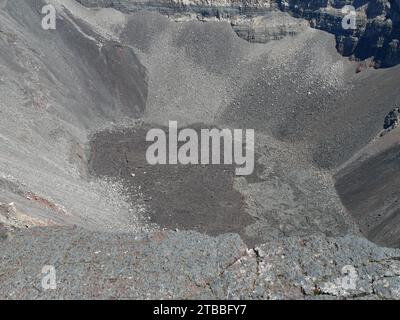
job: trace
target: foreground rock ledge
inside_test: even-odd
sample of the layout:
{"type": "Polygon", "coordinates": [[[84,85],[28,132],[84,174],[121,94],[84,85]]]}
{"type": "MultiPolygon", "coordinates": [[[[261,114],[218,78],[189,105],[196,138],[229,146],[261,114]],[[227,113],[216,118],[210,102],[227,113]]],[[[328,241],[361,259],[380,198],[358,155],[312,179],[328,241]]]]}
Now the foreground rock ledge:
{"type": "Polygon", "coordinates": [[[293,237],[266,243],[253,249],[248,249],[237,234],[229,234],[213,237],[194,232],[159,232],[141,236],[93,232],[75,227],[50,227],[11,232],[3,230],[0,243],[1,258],[0,263],[0,298],[5,299],[150,299],[301,299],[341,299],[368,298],[375,299],[400,298],[400,250],[380,248],[367,240],[352,236],[334,238],[315,236],[303,238],[293,237]],[[42,290],[41,281],[43,276],[41,272],[44,265],[52,265],[56,268],[57,290],[42,290]],[[357,273],[356,289],[345,290],[342,286],[342,268],[346,265],[354,266],[357,273]]]}

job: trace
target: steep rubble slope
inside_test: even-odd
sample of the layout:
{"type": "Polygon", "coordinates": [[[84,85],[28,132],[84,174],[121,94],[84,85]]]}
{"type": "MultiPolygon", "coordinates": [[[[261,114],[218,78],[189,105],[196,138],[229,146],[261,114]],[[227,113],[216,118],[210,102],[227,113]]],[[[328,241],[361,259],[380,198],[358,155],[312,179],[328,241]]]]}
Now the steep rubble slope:
{"type": "Polygon", "coordinates": [[[336,175],[336,187],[343,202],[346,207],[356,219],[366,237],[378,244],[395,247],[400,247],[400,236],[398,219],[400,218],[400,209],[399,196],[398,192],[400,183],[400,175],[398,174],[400,169],[400,138],[399,130],[395,129],[381,138],[369,144],[353,157],[336,175]]]}
{"type": "MultiPolygon", "coordinates": [[[[44,31],[41,27],[43,1],[8,1],[5,8],[0,11],[0,89],[1,93],[0,184],[1,189],[0,202],[7,203],[14,201],[19,211],[26,212],[50,223],[77,223],[96,228],[130,229],[133,224],[128,206],[119,200],[115,190],[114,200],[109,196],[113,188],[100,181],[90,181],[84,178],[86,174],[86,145],[90,132],[116,121],[140,115],[145,106],[147,94],[146,71],[131,49],[115,42],[106,32],[96,34],[67,11],[61,12],[57,24],[57,31],[44,31]]],[[[110,13],[109,21],[114,20],[117,25],[125,19],[116,13],[110,13]]],[[[93,20],[101,20],[101,13],[89,17],[93,20]]]]}

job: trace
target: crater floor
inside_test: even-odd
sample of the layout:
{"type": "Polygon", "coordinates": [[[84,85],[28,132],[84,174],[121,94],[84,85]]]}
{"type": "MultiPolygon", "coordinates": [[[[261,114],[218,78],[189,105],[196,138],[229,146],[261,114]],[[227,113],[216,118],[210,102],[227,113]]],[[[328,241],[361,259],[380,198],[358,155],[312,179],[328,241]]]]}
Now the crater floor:
{"type": "MultiPolygon", "coordinates": [[[[146,135],[151,126],[142,124],[135,128],[122,131],[111,132],[107,131],[96,134],[91,143],[90,171],[95,175],[116,178],[121,180],[132,204],[142,203],[144,210],[152,222],[163,228],[171,230],[179,229],[194,230],[212,235],[218,235],[231,232],[241,234],[246,240],[250,241],[244,232],[245,227],[255,220],[245,211],[245,202],[240,192],[234,188],[235,164],[225,165],[184,165],[180,164],[172,165],[150,165],[146,160],[146,150],[153,142],[146,142],[146,135]]],[[[249,244],[253,244],[258,239],[253,239],[249,244]]],[[[205,126],[197,125],[201,128],[205,126]]]]}

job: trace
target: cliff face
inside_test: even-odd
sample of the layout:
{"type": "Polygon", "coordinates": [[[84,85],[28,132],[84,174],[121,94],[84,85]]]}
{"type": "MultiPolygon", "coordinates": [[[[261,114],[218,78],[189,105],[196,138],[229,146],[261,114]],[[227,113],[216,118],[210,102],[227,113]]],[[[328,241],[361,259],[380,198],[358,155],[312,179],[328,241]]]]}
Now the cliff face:
{"type": "Polygon", "coordinates": [[[215,19],[228,21],[239,36],[249,41],[256,42],[266,42],[273,39],[278,39],[282,36],[295,34],[304,27],[305,21],[293,19],[281,16],[280,11],[286,12],[297,18],[302,18],[308,21],[311,26],[334,34],[337,42],[337,49],[342,55],[361,60],[372,58],[376,67],[389,67],[400,63],[400,0],[394,0],[289,0],[261,0],[241,1],[221,0],[217,1],[197,0],[163,0],[159,1],[135,0],[76,0],[86,6],[112,7],[125,12],[133,12],[144,9],[156,11],[173,18],[206,20],[215,19]],[[345,14],[341,9],[348,4],[355,7],[357,12],[356,21],[356,29],[344,29],[341,24],[345,14]]]}
{"type": "Polygon", "coordinates": [[[309,23],[305,20],[300,19],[296,19],[280,11],[276,2],[268,0],[264,0],[260,2],[244,3],[241,1],[229,1],[224,0],[220,1],[187,0],[183,1],[179,0],[124,0],[120,1],[112,0],[75,0],[88,7],[112,7],[123,12],[136,12],[142,10],[155,11],[167,16],[176,21],[198,20],[203,21],[221,20],[229,22],[234,31],[242,38],[251,42],[265,43],[271,40],[276,40],[288,35],[294,35],[308,27],[309,23]]]}
{"type": "Polygon", "coordinates": [[[329,32],[335,34],[337,42],[337,48],[340,53],[346,56],[351,56],[362,60],[373,57],[377,66],[388,67],[398,64],[400,61],[400,19],[399,0],[346,1],[340,0],[322,0],[308,1],[293,0],[286,2],[280,0],[279,9],[286,11],[297,17],[301,17],[309,20],[312,26],[329,32]],[[341,9],[346,5],[351,5],[355,7],[357,12],[355,30],[345,30],[342,26],[342,20],[344,15],[341,9]]]}

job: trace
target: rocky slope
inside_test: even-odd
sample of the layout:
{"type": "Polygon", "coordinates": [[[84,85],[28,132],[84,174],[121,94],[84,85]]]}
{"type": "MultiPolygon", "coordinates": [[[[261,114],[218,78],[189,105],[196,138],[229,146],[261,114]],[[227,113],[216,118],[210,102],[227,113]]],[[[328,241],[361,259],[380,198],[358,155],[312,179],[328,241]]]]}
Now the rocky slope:
{"type": "Polygon", "coordinates": [[[303,26],[302,22],[282,17],[277,11],[287,12],[296,17],[308,20],[311,26],[334,34],[336,38],[336,47],[341,54],[361,60],[372,58],[374,67],[389,67],[400,63],[400,5],[398,0],[347,1],[339,0],[272,0],[250,1],[232,1],[228,0],[218,1],[191,0],[187,1],[174,0],[170,1],[104,0],[97,1],[85,0],[77,0],[83,4],[91,7],[96,6],[112,7],[125,12],[134,12],[143,9],[157,11],[174,19],[223,20],[229,21],[238,35],[247,40],[258,42],[265,42],[285,35],[296,34],[303,26]],[[348,12],[341,11],[345,5],[350,5],[356,8],[356,29],[343,29],[342,20],[348,12]]]}
{"type": "Polygon", "coordinates": [[[400,299],[400,250],[380,248],[364,239],[352,236],[337,238],[318,236],[298,238],[291,237],[263,244],[253,249],[248,249],[237,235],[229,234],[212,237],[193,232],[162,232],[145,235],[95,233],[78,228],[49,228],[17,232],[0,241],[1,258],[0,265],[0,299],[7,299],[296,299],[400,299]],[[57,289],[44,291],[41,284],[43,275],[41,271],[44,265],[53,265],[56,272],[57,289]]]}
{"type": "Polygon", "coordinates": [[[333,0],[321,1],[294,1],[281,1],[280,8],[291,13],[295,16],[306,18],[310,21],[312,26],[335,34],[337,42],[337,48],[339,52],[346,56],[351,56],[363,60],[373,56],[376,66],[387,67],[400,63],[400,9],[398,0],[348,1],[333,0]],[[342,20],[343,16],[342,9],[346,5],[351,5],[356,8],[356,30],[344,30],[342,27],[342,20]]]}
{"type": "Polygon", "coordinates": [[[356,219],[364,234],[371,240],[379,244],[393,246],[397,246],[400,240],[399,235],[398,222],[400,209],[400,205],[398,195],[399,183],[399,144],[400,130],[397,128],[385,133],[384,136],[370,143],[356,154],[351,161],[338,172],[336,176],[336,187],[346,207],[356,219]]]}

